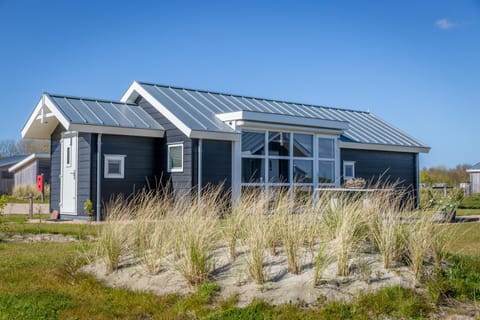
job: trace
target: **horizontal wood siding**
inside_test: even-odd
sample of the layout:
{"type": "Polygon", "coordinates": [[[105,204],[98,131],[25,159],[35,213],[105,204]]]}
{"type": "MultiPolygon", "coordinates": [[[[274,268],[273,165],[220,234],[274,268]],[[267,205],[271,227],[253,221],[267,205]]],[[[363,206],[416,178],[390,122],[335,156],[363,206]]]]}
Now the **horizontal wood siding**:
{"type": "Polygon", "coordinates": [[[217,185],[223,183],[226,191],[231,189],[232,183],[231,177],[232,171],[232,143],[229,141],[203,140],[202,153],[202,186],[207,186],[208,184],[217,185]]]}
{"type": "Polygon", "coordinates": [[[139,105],[157,121],[161,125],[165,128],[165,134],[164,138],[160,139],[160,149],[156,159],[159,165],[164,183],[170,179],[174,192],[190,192],[194,184],[193,179],[194,172],[193,171],[193,141],[185,135],[156,109],[146,101],[143,97],[139,97],[136,102],[139,105]],[[183,172],[177,172],[169,173],[167,170],[167,144],[176,143],[178,142],[183,143],[184,149],[184,155],[183,172]]]}
{"type": "Polygon", "coordinates": [[[356,178],[363,178],[372,183],[376,183],[380,177],[383,182],[388,182],[392,183],[397,181],[401,183],[399,186],[404,188],[409,191],[413,191],[413,193],[417,198],[417,175],[416,154],[412,153],[389,152],[351,149],[341,149],[341,175],[343,178],[343,161],[355,161],[355,174],[356,178]]]}
{"type": "Polygon", "coordinates": [[[101,184],[102,194],[102,203],[108,201],[114,197],[121,194],[127,196],[144,188],[154,188],[161,175],[160,167],[158,161],[160,156],[159,139],[147,137],[119,136],[111,135],[102,135],[102,155],[101,159],[102,171],[102,180],[101,184]],[[104,178],[104,162],[106,154],[117,155],[126,155],[125,160],[124,179],[104,178]]]}
{"type": "Polygon", "coordinates": [[[15,186],[24,185],[36,185],[36,181],[37,169],[38,165],[37,161],[34,161],[20,170],[18,171],[14,174],[15,186]]]}
{"type": "Polygon", "coordinates": [[[470,173],[471,191],[472,194],[476,194],[480,193],[480,173],[477,173],[473,172],[475,173],[470,173]]]}
{"type": "Polygon", "coordinates": [[[60,184],[61,162],[61,143],[60,145],[61,137],[61,133],[66,130],[59,124],[54,131],[51,136],[51,157],[50,162],[51,174],[50,181],[51,179],[50,188],[50,213],[54,210],[60,211],[59,205],[60,201],[60,184]]]}
{"type": "Polygon", "coordinates": [[[83,216],[88,215],[83,209],[85,201],[91,197],[91,192],[90,188],[91,184],[91,152],[92,154],[91,144],[92,134],[83,132],[78,134],[78,154],[77,177],[77,215],[83,216]]]}

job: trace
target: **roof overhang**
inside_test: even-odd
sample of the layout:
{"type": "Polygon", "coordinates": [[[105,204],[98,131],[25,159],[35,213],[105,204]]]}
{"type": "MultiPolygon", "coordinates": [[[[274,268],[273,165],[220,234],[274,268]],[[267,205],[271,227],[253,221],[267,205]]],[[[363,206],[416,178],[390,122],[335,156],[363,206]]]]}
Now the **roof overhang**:
{"type": "Polygon", "coordinates": [[[7,170],[10,172],[15,172],[29,164],[35,160],[48,160],[50,159],[50,155],[45,153],[34,153],[29,156],[12,166],[7,170]]]}
{"type": "Polygon", "coordinates": [[[467,169],[466,172],[469,173],[480,173],[480,169],[467,169]]]}
{"type": "Polygon", "coordinates": [[[52,134],[56,127],[60,124],[68,131],[72,131],[118,135],[140,136],[155,137],[164,137],[164,130],[156,129],[133,128],[125,127],[119,127],[99,125],[79,124],[71,123],[50,98],[48,94],[43,94],[40,100],[37,104],[34,110],[28,119],[21,132],[22,138],[43,139],[50,139],[52,134]]]}
{"type": "Polygon", "coordinates": [[[249,111],[240,111],[218,114],[217,113],[217,118],[233,127],[241,126],[246,127],[254,127],[272,129],[276,128],[281,129],[298,130],[302,131],[327,133],[336,134],[341,134],[344,130],[348,129],[348,122],[306,117],[302,117],[272,113],[268,113],[249,111]]]}
{"type": "Polygon", "coordinates": [[[406,146],[393,145],[361,143],[353,142],[340,141],[340,148],[345,149],[352,149],[382,151],[396,152],[413,153],[428,153],[431,149],[428,147],[406,146]]]}
{"type": "Polygon", "coordinates": [[[69,122],[51,100],[47,94],[43,94],[32,113],[28,119],[21,132],[22,138],[43,139],[50,139],[51,135],[57,126],[61,124],[64,128],[68,130],[69,122]]]}

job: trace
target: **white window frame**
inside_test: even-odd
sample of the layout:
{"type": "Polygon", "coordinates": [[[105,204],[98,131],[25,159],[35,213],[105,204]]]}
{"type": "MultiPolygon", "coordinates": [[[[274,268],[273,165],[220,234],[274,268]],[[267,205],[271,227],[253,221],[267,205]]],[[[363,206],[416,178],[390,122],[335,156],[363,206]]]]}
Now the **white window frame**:
{"type": "Polygon", "coordinates": [[[316,179],[315,181],[316,185],[315,188],[322,187],[335,187],[339,186],[339,176],[340,164],[338,142],[338,137],[334,136],[327,135],[321,134],[316,135],[315,145],[316,149],[315,150],[316,154],[315,155],[316,159],[315,163],[316,167],[315,175],[316,179]],[[319,169],[319,165],[320,161],[333,162],[334,166],[334,176],[333,182],[325,183],[318,182],[319,169]],[[328,139],[333,141],[333,158],[328,158],[320,157],[318,153],[319,152],[318,147],[319,139],[328,139]]]}
{"type": "Polygon", "coordinates": [[[105,154],[104,157],[104,178],[113,179],[124,179],[125,175],[125,161],[126,155],[110,154],[105,154]],[[112,173],[108,172],[108,167],[109,161],[120,161],[120,173],[112,173]]]}
{"type": "Polygon", "coordinates": [[[352,179],[355,179],[355,161],[343,161],[343,177],[345,181],[352,179]],[[352,176],[347,176],[346,173],[346,167],[348,166],[352,166],[352,176]]]}
{"type": "Polygon", "coordinates": [[[264,134],[264,155],[244,155],[240,153],[240,163],[243,163],[242,159],[250,158],[251,159],[264,159],[264,181],[260,182],[242,182],[243,176],[240,176],[239,182],[241,187],[264,187],[266,192],[271,187],[278,187],[282,186],[289,187],[293,190],[294,187],[307,187],[315,189],[319,187],[339,187],[340,183],[340,151],[338,141],[338,136],[323,134],[316,134],[311,132],[307,132],[299,130],[287,130],[270,128],[264,129],[249,126],[242,128],[242,131],[256,132],[264,134]],[[286,156],[269,155],[269,132],[286,132],[290,134],[290,139],[289,144],[290,154],[286,156]],[[282,159],[289,160],[289,183],[274,183],[270,181],[269,173],[269,160],[282,159]],[[293,168],[294,160],[306,160],[313,161],[313,179],[312,183],[302,183],[294,182],[293,175],[293,168]],[[301,157],[293,156],[293,144],[294,134],[302,134],[313,135],[313,144],[312,157],[301,157]],[[318,179],[319,163],[321,160],[330,161],[334,164],[334,181],[330,183],[319,183],[318,179]],[[332,139],[334,151],[333,158],[320,158],[318,154],[318,138],[332,139]]]}
{"type": "Polygon", "coordinates": [[[168,144],[167,163],[167,171],[170,172],[183,172],[184,170],[184,146],[183,142],[181,143],[174,143],[168,144]],[[172,165],[170,156],[171,148],[175,148],[177,147],[181,147],[181,167],[172,167],[172,165]]]}

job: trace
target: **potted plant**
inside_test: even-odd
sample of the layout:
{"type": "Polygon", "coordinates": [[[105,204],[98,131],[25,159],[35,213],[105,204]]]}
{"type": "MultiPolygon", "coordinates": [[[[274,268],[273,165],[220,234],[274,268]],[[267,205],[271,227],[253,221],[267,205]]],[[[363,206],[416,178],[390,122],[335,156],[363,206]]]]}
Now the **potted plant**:
{"type": "Polygon", "coordinates": [[[84,203],[84,210],[89,216],[91,221],[94,221],[95,219],[93,202],[89,199],[87,199],[84,203]]]}

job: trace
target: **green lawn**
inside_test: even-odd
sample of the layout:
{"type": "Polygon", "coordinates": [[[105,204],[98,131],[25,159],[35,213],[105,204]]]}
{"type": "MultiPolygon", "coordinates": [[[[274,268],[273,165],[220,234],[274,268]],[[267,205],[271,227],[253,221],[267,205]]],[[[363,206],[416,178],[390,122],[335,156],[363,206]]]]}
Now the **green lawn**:
{"type": "Polygon", "coordinates": [[[452,253],[460,255],[471,255],[480,256],[480,222],[473,222],[469,223],[459,223],[446,225],[443,227],[451,229],[456,234],[454,242],[449,246],[449,249],[452,253]]]}
{"type": "Polygon", "coordinates": [[[455,213],[459,216],[463,216],[478,215],[480,216],[480,209],[459,209],[461,208],[457,209],[457,213],[455,213]]]}
{"type": "MultiPolygon", "coordinates": [[[[95,235],[98,226],[86,224],[72,224],[50,223],[41,222],[35,223],[27,223],[28,215],[2,215],[0,218],[0,232],[6,235],[19,234],[42,234],[46,233],[70,235],[77,236],[81,239],[88,235],[95,235]]],[[[49,215],[40,215],[41,219],[45,220],[49,218],[49,215]]],[[[34,218],[38,220],[39,216],[35,214],[34,218]]]]}

